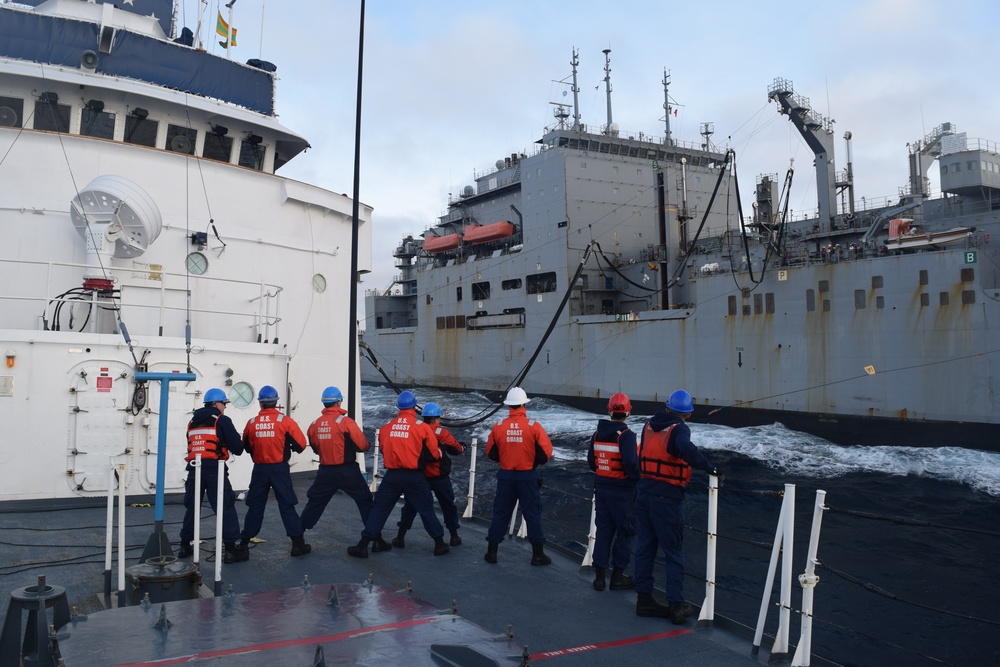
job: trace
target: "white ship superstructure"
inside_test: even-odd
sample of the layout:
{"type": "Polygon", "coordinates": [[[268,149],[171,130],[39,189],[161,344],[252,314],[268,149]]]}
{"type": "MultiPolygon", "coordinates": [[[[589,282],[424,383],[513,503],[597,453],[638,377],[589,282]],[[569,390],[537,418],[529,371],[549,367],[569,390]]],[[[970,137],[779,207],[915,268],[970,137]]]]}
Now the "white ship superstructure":
{"type": "MultiPolygon", "coordinates": [[[[34,9],[0,4],[0,217],[5,239],[0,257],[0,336],[6,364],[0,371],[0,419],[7,425],[0,450],[0,500],[73,497],[107,493],[109,461],[125,464],[124,483],[129,494],[154,492],[160,383],[136,383],[135,371],[195,373],[195,383],[171,382],[166,491],[182,490],[186,423],[208,387],[223,387],[231,397],[228,413],[239,429],[256,411],[256,391],[266,383],[278,387],[286,411],[305,425],[314,418],[323,386],[347,383],[350,324],[347,289],[337,288],[351,281],[352,202],[349,197],[275,175],[278,169],[309,146],[305,139],[281,126],[274,110],[275,67],[266,62],[238,63],[168,39],[160,22],[108,4],[51,0],[34,9]]],[[[359,272],[370,269],[370,208],[361,206],[359,272]]],[[[237,458],[233,465],[234,487],[245,488],[251,462],[237,458]]],[[[293,458],[293,471],[313,465],[305,455],[293,458]]]]}

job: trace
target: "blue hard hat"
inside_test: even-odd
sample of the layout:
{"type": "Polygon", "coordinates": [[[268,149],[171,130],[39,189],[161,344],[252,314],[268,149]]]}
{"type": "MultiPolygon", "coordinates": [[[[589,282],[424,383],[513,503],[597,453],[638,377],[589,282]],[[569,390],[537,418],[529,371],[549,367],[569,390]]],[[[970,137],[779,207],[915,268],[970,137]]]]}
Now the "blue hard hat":
{"type": "Polygon", "coordinates": [[[694,412],[692,397],[688,392],[682,389],[678,389],[670,395],[666,403],[666,407],[672,412],[684,414],[688,414],[694,412]]]}
{"type": "Polygon", "coordinates": [[[260,388],[258,395],[258,401],[269,402],[274,402],[278,400],[278,391],[272,386],[266,385],[260,388]]]}
{"type": "Polygon", "coordinates": [[[410,409],[415,407],[417,402],[414,394],[409,391],[402,391],[397,398],[397,409],[410,409]]]}
{"type": "Polygon", "coordinates": [[[328,386],[323,392],[321,402],[326,403],[330,403],[342,401],[343,397],[341,391],[335,386],[328,386]]]}
{"type": "Polygon", "coordinates": [[[422,413],[422,417],[441,417],[442,413],[439,405],[432,402],[428,402],[424,407],[422,413]]]}
{"type": "Polygon", "coordinates": [[[204,400],[204,404],[212,404],[218,402],[228,403],[229,401],[227,395],[222,389],[216,388],[212,388],[205,393],[204,400]]]}

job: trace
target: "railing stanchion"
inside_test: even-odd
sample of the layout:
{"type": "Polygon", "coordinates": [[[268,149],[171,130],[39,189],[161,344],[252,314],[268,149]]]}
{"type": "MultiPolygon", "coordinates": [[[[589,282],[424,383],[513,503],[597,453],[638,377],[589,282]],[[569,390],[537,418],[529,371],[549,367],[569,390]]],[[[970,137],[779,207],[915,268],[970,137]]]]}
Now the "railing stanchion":
{"type": "MultiPolygon", "coordinates": [[[[771,555],[764,590],[752,647],[751,655],[757,655],[761,645],[768,607],[770,603],[771,594],[779,557],[781,557],[783,536],[786,531],[786,526],[790,517],[794,519],[794,485],[786,483],[771,555]]],[[[789,551],[792,545],[788,544],[789,551]]]]}
{"type": "Polygon", "coordinates": [[[378,431],[376,431],[373,455],[373,460],[369,490],[373,493],[377,490],[378,482],[378,460],[380,447],[378,435],[378,431]]]}
{"type": "Polygon", "coordinates": [[[800,639],[798,643],[791,663],[793,667],[806,667],[810,666],[813,610],[815,588],[819,581],[819,577],[815,573],[815,566],[817,562],[818,542],[823,516],[823,512],[827,509],[824,503],[826,492],[822,490],[817,490],[805,571],[798,579],[803,589],[801,629],[800,639]]]}
{"type": "Polygon", "coordinates": [[[106,598],[110,598],[111,588],[113,546],[114,516],[114,499],[115,465],[112,457],[109,457],[109,470],[106,521],[105,550],[104,593],[106,598]]]}
{"type": "Polygon", "coordinates": [[[216,507],[215,516],[216,520],[215,531],[215,566],[214,595],[219,597],[222,593],[222,580],[221,573],[223,558],[223,518],[225,513],[224,502],[224,493],[226,477],[226,461],[221,458],[217,460],[218,468],[217,472],[216,507]]]}
{"type": "Polygon", "coordinates": [[[592,503],[589,532],[587,538],[587,549],[581,564],[581,568],[590,567],[593,563],[593,554],[596,541],[596,495],[592,495],[592,503]]]}
{"type": "Polygon", "coordinates": [[[706,588],[705,597],[698,620],[698,626],[711,626],[714,622],[714,608],[716,588],[716,570],[718,537],[717,533],[718,527],[718,477],[710,474],[709,481],[707,530],[706,559],[706,588]]]}
{"type": "Polygon", "coordinates": [[[473,437],[471,443],[471,451],[467,501],[467,505],[463,514],[463,518],[473,518],[473,512],[475,489],[475,481],[477,458],[477,451],[478,449],[477,438],[473,437]]]}
{"type": "Polygon", "coordinates": [[[125,491],[125,464],[119,464],[118,505],[118,607],[126,606],[125,583],[125,501],[126,496],[125,491]]]}
{"type": "Polygon", "coordinates": [[[200,527],[201,520],[202,478],[202,454],[196,454],[194,463],[195,467],[194,497],[193,512],[194,521],[193,534],[193,557],[192,561],[196,566],[200,561],[201,542],[200,527]]]}

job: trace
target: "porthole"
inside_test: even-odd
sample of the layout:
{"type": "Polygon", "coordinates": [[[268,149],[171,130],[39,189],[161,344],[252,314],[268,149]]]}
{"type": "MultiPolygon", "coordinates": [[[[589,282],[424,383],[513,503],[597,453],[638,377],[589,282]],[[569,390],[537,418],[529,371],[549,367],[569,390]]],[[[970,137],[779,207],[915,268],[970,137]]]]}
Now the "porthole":
{"type": "Polygon", "coordinates": [[[322,293],[326,291],[327,286],[327,282],[324,276],[320,274],[315,274],[312,279],[312,283],[314,291],[318,293],[322,293]]]}
{"type": "Polygon", "coordinates": [[[248,383],[240,381],[234,384],[231,391],[230,400],[236,407],[244,408],[252,404],[254,400],[255,392],[254,388],[248,383]]]}
{"type": "Polygon", "coordinates": [[[192,252],[187,256],[186,263],[188,272],[194,275],[202,275],[207,271],[208,265],[208,261],[206,256],[199,252],[192,252]]]}

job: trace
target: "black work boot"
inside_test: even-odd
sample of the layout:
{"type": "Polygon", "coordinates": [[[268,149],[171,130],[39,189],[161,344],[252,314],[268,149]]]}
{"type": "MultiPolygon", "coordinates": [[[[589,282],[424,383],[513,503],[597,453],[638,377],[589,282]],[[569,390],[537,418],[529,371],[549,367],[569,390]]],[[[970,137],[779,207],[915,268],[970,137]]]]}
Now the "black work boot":
{"type": "Polygon", "coordinates": [[[696,612],[695,608],[689,603],[681,601],[670,601],[668,607],[669,618],[674,625],[678,625],[682,624],[691,616],[696,612]]]}
{"type": "Polygon", "coordinates": [[[610,584],[610,590],[631,590],[634,586],[634,581],[632,577],[619,568],[613,568],[610,584]]]}
{"type": "Polygon", "coordinates": [[[300,535],[296,537],[291,537],[292,545],[290,555],[294,557],[305,555],[311,552],[311,545],[304,542],[304,537],[300,535]]]}
{"type": "Polygon", "coordinates": [[[392,538],[391,543],[392,546],[397,548],[404,549],[405,547],[405,534],[407,531],[407,529],[400,527],[396,537],[392,538]]]}
{"type": "Polygon", "coordinates": [[[544,544],[532,544],[533,554],[530,563],[534,566],[542,566],[551,564],[551,558],[545,554],[543,550],[544,544]]]}
{"type": "Polygon", "coordinates": [[[433,553],[435,556],[439,556],[447,554],[451,550],[448,544],[444,542],[443,537],[435,538],[435,544],[433,553]]]}
{"type": "Polygon", "coordinates": [[[250,557],[249,556],[249,549],[250,539],[242,539],[237,546],[240,553],[240,561],[248,561],[250,557]]]}
{"type": "Polygon", "coordinates": [[[488,549],[484,557],[485,562],[492,564],[497,564],[497,554],[499,543],[492,541],[488,541],[488,549]]]}
{"type": "Polygon", "coordinates": [[[368,547],[370,540],[370,538],[362,536],[357,545],[349,546],[347,549],[347,553],[353,557],[362,558],[368,558],[368,547]]]}
{"type": "Polygon", "coordinates": [[[638,593],[636,605],[636,615],[642,617],[647,617],[670,618],[669,608],[656,601],[650,593],[638,593]]]}
{"type": "Polygon", "coordinates": [[[371,550],[374,553],[382,552],[391,550],[393,545],[383,539],[383,538],[380,532],[372,541],[371,550]]]}
{"type": "Polygon", "coordinates": [[[457,529],[450,529],[450,537],[449,546],[458,546],[462,544],[462,539],[458,534],[457,529]]]}
{"type": "Polygon", "coordinates": [[[242,552],[235,542],[227,542],[224,544],[223,563],[228,564],[236,563],[245,560],[242,556],[242,552]]]}
{"type": "Polygon", "coordinates": [[[606,587],[605,568],[597,566],[594,566],[595,577],[593,583],[594,590],[599,591],[604,591],[606,587]]]}
{"type": "Polygon", "coordinates": [[[185,558],[193,556],[193,548],[191,540],[182,540],[178,549],[177,556],[179,558],[185,558]]]}

